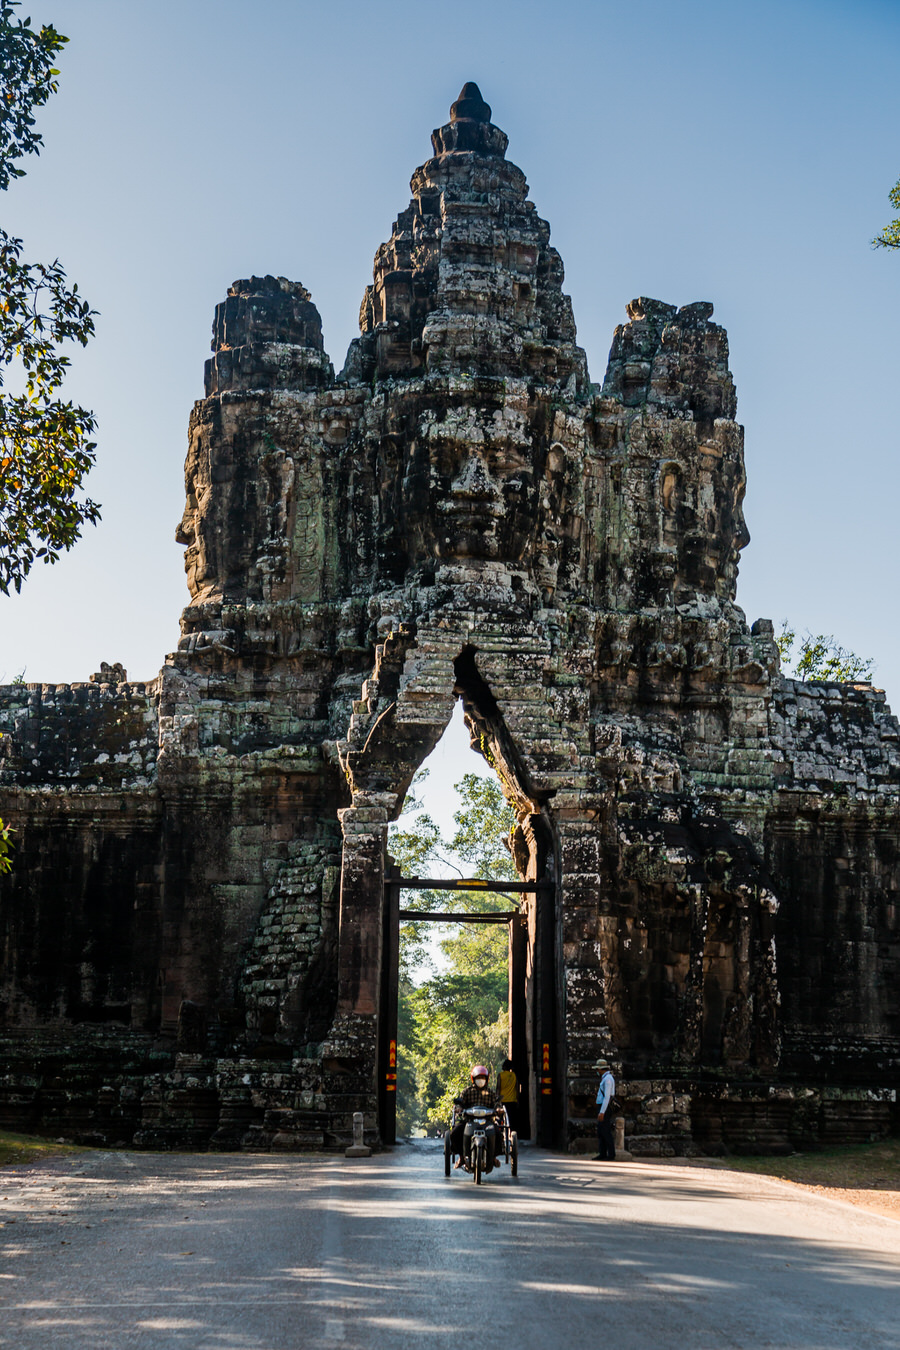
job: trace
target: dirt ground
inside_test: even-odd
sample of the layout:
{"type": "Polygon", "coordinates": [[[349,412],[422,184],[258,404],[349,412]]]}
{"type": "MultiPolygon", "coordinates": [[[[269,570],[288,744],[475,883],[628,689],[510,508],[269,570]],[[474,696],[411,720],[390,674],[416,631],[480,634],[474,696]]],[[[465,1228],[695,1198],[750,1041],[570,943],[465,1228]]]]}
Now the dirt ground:
{"type": "MultiPolygon", "coordinates": [[[[900,1222],[900,1139],[888,1139],[877,1143],[791,1155],[787,1157],[734,1157],[723,1159],[702,1158],[690,1160],[690,1165],[710,1169],[750,1172],[773,1177],[823,1195],[853,1204],[900,1222]]],[[[684,1166],[686,1159],[671,1159],[673,1163],[684,1166]]]]}

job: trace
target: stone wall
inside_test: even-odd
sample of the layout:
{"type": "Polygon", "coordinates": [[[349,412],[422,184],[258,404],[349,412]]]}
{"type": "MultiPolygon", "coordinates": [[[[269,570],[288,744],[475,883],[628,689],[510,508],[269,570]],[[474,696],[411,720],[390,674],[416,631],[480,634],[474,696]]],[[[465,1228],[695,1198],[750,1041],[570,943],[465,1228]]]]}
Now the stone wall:
{"type": "Polygon", "coordinates": [[[152,685],[130,686],[121,667],[105,667],[89,684],[0,690],[0,814],[16,828],[13,872],[3,880],[2,1115],[7,1122],[106,1141],[277,1148],[338,1145],[359,1108],[374,1141],[389,1015],[384,887],[386,836],[411,780],[461,699],[473,745],[496,770],[519,820],[511,843],[521,877],[546,884],[523,902],[526,945],[523,1033],[511,1048],[527,1086],[539,1139],[578,1148],[591,1138],[592,1061],[602,1052],[618,1066],[630,1149],[647,1156],[742,1146],[769,1150],[882,1132],[891,1126],[900,1049],[898,885],[900,874],[900,732],[880,693],[864,685],[802,685],[781,677],[771,622],[748,623],[735,602],[740,551],[746,546],[744,453],[726,337],[707,301],[678,306],[639,297],[616,332],[603,385],[591,384],[558,254],[479,92],[468,84],[411,182],[412,197],[379,251],[346,363],[335,377],[311,295],[300,283],[256,275],[236,282],[216,311],[205,395],[191,414],[180,540],[190,595],[177,647],[152,685]]]}

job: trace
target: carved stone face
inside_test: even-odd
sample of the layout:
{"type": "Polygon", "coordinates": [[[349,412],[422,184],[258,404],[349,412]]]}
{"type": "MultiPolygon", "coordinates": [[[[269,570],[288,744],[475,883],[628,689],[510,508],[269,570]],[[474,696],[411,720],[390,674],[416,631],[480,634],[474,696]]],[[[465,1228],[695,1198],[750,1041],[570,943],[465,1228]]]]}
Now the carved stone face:
{"type": "Polygon", "coordinates": [[[750,543],[750,535],[743,512],[743,502],[746,486],[746,482],[743,472],[735,474],[732,484],[732,533],[730,541],[728,564],[734,577],[736,578],[740,553],[750,543]]]}
{"type": "Polygon", "coordinates": [[[216,555],[215,543],[207,513],[202,509],[211,494],[208,476],[202,472],[202,440],[199,428],[192,426],[186,468],[186,499],[183,517],[176,530],[176,542],[186,546],[184,563],[187,581],[192,599],[201,598],[214,587],[216,575],[215,561],[216,555]]]}
{"type": "Polygon", "coordinates": [[[658,487],[664,549],[669,549],[668,581],[657,568],[663,588],[673,585],[682,598],[697,592],[734,599],[740,552],[750,539],[743,513],[745,481],[740,430],[735,424],[719,422],[715,441],[707,441],[690,451],[681,463],[672,462],[661,468],[658,487]]]}
{"type": "Polygon", "coordinates": [[[492,475],[488,461],[480,450],[472,450],[450,483],[448,491],[437,500],[436,551],[441,558],[482,557],[496,557],[500,550],[499,532],[506,511],[501,486],[492,475]]]}
{"type": "Polygon", "coordinates": [[[465,559],[484,559],[523,562],[536,527],[538,484],[544,470],[544,456],[534,447],[524,419],[505,408],[493,412],[479,409],[457,409],[440,420],[431,412],[421,418],[416,439],[409,447],[403,466],[399,509],[404,546],[411,563],[465,559]]]}
{"type": "Polygon", "coordinates": [[[717,472],[712,475],[709,484],[701,481],[700,494],[701,516],[707,532],[704,576],[698,579],[707,582],[705,588],[723,598],[734,599],[736,589],[740,551],[749,543],[750,537],[743,512],[743,502],[746,483],[739,427],[729,428],[730,436],[721,431],[725,450],[717,472]]]}

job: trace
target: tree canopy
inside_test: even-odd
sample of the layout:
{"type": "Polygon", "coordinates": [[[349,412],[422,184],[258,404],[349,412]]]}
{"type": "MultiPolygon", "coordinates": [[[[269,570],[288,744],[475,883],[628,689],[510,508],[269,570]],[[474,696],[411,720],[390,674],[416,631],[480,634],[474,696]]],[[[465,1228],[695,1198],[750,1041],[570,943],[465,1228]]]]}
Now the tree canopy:
{"type": "MultiPolygon", "coordinates": [[[[35,560],[51,563],[76,542],[84,524],[99,520],[99,505],[79,496],[84,479],[95,461],[96,444],[90,439],[96,424],[92,413],[59,396],[70,359],[61,348],[72,340],[84,346],[94,331],[94,312],[68,279],[59,261],[30,263],[23,258],[23,241],[0,229],[0,534],[0,592],[19,591],[35,560]]],[[[34,113],[57,88],[57,70],[52,62],[67,40],[50,25],[35,31],[29,18],[15,18],[18,0],[0,4],[0,73],[5,103],[0,124],[0,191],[26,172],[16,162],[30,153],[39,153],[43,138],[35,129],[34,113]]]]}
{"type": "MultiPolygon", "coordinates": [[[[872,246],[894,250],[900,249],[900,216],[898,216],[878,235],[872,241],[872,246]]],[[[900,180],[889,192],[889,198],[893,206],[900,212],[900,180]]]]}
{"type": "Polygon", "coordinates": [[[33,30],[30,17],[21,21],[14,17],[14,10],[19,7],[20,0],[6,0],[0,7],[0,79],[5,105],[0,123],[0,190],[7,189],[12,178],[23,176],[25,171],[16,167],[15,161],[31,153],[39,153],[44,140],[35,130],[34,110],[45,104],[58,87],[58,71],[52,63],[68,40],[51,26],[33,30]]]}

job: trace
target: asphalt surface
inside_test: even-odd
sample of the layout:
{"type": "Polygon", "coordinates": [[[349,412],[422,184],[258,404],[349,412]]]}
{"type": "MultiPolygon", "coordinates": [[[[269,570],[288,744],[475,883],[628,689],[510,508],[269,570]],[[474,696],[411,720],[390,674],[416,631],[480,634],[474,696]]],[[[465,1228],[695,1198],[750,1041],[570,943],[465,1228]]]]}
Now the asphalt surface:
{"type": "Polygon", "coordinates": [[[483,1344],[540,1350],[650,1347],[707,1350],[729,1347],[900,1348],[900,1223],[760,1177],[643,1163],[601,1164],[524,1148],[516,1180],[505,1166],[476,1187],[462,1172],[445,1181],[440,1146],[424,1143],[360,1161],[324,1156],[87,1154],[0,1173],[0,1345],[18,1350],[170,1350],[296,1350],[300,1348],[474,1350],[483,1344]]]}

